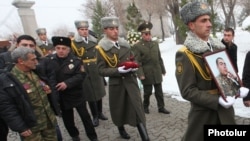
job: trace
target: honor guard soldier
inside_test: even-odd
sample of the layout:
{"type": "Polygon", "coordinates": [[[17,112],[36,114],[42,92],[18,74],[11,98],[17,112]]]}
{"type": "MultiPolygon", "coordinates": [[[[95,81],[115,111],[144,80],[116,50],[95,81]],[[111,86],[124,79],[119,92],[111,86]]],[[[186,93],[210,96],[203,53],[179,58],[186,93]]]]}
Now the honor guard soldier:
{"type": "Polygon", "coordinates": [[[42,51],[45,56],[54,52],[54,47],[52,43],[47,37],[47,32],[45,28],[39,28],[36,30],[37,36],[38,34],[38,39],[36,41],[38,46],[42,51]]]}
{"type": "Polygon", "coordinates": [[[154,41],[152,41],[151,30],[153,26],[151,22],[146,22],[146,21],[141,24],[140,24],[138,28],[138,32],[141,32],[142,39],[133,46],[133,50],[135,54],[135,57],[138,62],[140,67],[139,68],[137,72],[138,77],[141,81],[143,85],[144,94],[144,98],[143,102],[144,108],[145,113],[149,114],[149,111],[150,97],[152,94],[153,87],[154,87],[156,100],[157,100],[158,112],[160,113],[169,114],[170,112],[163,107],[165,106],[163,93],[162,86],[163,77],[166,73],[165,67],[161,55],[158,42],[154,41]]]}
{"type": "Polygon", "coordinates": [[[70,52],[71,40],[66,37],[59,37],[55,36],[51,38],[56,52],[57,53],[47,56],[50,60],[49,67],[55,70],[54,83],[53,85],[57,90],[59,94],[60,103],[62,114],[63,121],[66,128],[70,136],[72,137],[73,141],[80,141],[79,132],[75,125],[74,118],[74,112],[73,108],[75,108],[79,115],[81,119],[88,137],[92,141],[97,141],[97,135],[94,127],[92,123],[91,118],[87,109],[83,91],[83,86],[82,84],[86,76],[82,61],[70,52]]]}
{"type": "Polygon", "coordinates": [[[196,2],[191,2],[184,5],[181,10],[180,13],[182,21],[187,25],[189,31],[183,45],[176,53],[175,61],[176,69],[175,73],[180,92],[184,99],[190,102],[191,106],[188,117],[188,126],[184,135],[181,141],[204,141],[204,133],[207,131],[204,131],[204,125],[232,125],[236,124],[235,119],[234,109],[233,105],[235,101],[235,97],[229,96],[226,97],[227,102],[223,99],[219,91],[215,81],[212,77],[207,65],[203,57],[204,54],[214,52],[225,48],[221,41],[210,36],[211,28],[212,30],[211,15],[211,11],[208,4],[206,2],[202,2],[194,1],[196,2]]]}
{"type": "Polygon", "coordinates": [[[86,74],[87,72],[87,76],[84,82],[84,93],[86,96],[86,102],[87,100],[92,114],[93,119],[93,123],[95,127],[99,125],[99,119],[103,120],[107,120],[108,118],[103,114],[102,109],[102,99],[106,94],[105,87],[103,79],[103,77],[99,75],[97,66],[96,57],[96,51],[97,39],[91,35],[89,33],[89,26],[88,21],[75,21],[75,26],[77,30],[77,34],[76,34],[74,39],[72,42],[71,47],[74,54],[83,61],[85,70],[86,74]]]}
{"type": "Polygon", "coordinates": [[[148,141],[150,140],[147,133],[145,115],[143,111],[143,106],[142,104],[140,90],[137,82],[136,73],[138,67],[135,62],[133,58],[133,54],[131,50],[130,46],[128,42],[122,38],[119,38],[119,34],[118,29],[119,25],[119,21],[117,17],[105,17],[101,19],[101,24],[105,34],[103,38],[99,41],[98,46],[97,60],[99,72],[102,76],[109,77],[108,85],[109,89],[109,101],[111,117],[113,122],[118,128],[121,137],[125,139],[129,139],[130,135],[126,131],[124,127],[125,124],[128,124],[132,126],[137,126],[140,135],[143,141],[148,141]]]}

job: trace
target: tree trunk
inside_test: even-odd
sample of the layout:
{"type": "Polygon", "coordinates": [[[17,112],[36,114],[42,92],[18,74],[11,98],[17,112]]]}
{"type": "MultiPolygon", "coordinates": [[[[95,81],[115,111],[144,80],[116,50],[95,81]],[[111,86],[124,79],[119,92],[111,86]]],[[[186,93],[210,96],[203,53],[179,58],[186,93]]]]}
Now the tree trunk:
{"type": "Polygon", "coordinates": [[[163,24],[163,19],[161,14],[160,16],[161,27],[162,35],[162,41],[165,41],[165,38],[164,40],[165,36],[163,24]]]}

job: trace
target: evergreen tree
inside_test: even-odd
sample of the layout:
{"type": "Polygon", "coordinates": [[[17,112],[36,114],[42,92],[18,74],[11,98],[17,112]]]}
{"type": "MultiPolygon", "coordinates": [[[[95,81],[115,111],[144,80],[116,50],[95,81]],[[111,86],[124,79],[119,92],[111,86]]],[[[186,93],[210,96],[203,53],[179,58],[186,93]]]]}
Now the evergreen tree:
{"type": "Polygon", "coordinates": [[[101,18],[106,16],[106,14],[103,8],[102,4],[100,0],[96,0],[96,5],[93,11],[94,11],[93,16],[91,18],[92,20],[93,30],[95,33],[98,39],[100,39],[102,35],[102,29],[100,21],[101,21],[101,18]]]}
{"type": "Polygon", "coordinates": [[[129,31],[136,31],[138,26],[138,24],[142,23],[143,19],[142,21],[142,16],[140,12],[133,1],[128,7],[127,10],[127,23],[125,27],[126,30],[129,31]]]}
{"type": "Polygon", "coordinates": [[[131,46],[131,47],[137,42],[141,39],[141,35],[140,32],[137,32],[138,25],[143,22],[141,13],[140,12],[133,1],[127,8],[127,22],[125,26],[125,28],[128,32],[127,33],[127,39],[129,43],[131,46]]]}

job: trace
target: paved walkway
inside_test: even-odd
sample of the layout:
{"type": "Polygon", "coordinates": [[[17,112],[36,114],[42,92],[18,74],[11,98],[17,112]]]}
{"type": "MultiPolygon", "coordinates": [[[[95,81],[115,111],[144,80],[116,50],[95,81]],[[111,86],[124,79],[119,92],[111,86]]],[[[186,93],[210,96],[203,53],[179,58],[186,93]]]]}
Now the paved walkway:
{"type": "MultiPolygon", "coordinates": [[[[187,117],[190,106],[188,102],[179,101],[170,97],[166,95],[164,101],[165,99],[165,107],[172,113],[168,115],[158,113],[156,101],[154,96],[152,94],[151,99],[151,104],[149,108],[151,114],[146,114],[147,126],[148,133],[151,141],[180,141],[184,133],[187,126],[187,117]]],[[[106,121],[100,120],[100,125],[96,129],[99,141],[126,141],[120,137],[117,129],[112,122],[110,116],[108,99],[108,95],[106,95],[103,100],[103,108],[104,114],[110,118],[106,121]]],[[[126,125],[125,128],[132,138],[127,141],[141,141],[137,128],[126,125]]],[[[81,122],[77,114],[76,115],[76,122],[78,127],[80,131],[80,137],[82,141],[90,141],[86,136],[85,131],[81,122]]],[[[71,141],[71,139],[63,125],[62,119],[58,119],[61,130],[63,135],[64,141],[71,141]]],[[[240,117],[236,116],[236,120],[238,124],[250,124],[250,119],[240,117]]],[[[10,132],[9,136],[8,141],[21,141],[15,132],[10,132]]]]}

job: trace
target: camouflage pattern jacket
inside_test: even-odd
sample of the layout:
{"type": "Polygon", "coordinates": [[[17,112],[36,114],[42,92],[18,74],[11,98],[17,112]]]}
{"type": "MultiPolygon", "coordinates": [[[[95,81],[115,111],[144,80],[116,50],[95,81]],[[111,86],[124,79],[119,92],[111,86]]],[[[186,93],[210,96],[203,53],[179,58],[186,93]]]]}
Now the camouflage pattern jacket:
{"type": "Polygon", "coordinates": [[[4,72],[6,73],[1,73],[0,78],[0,98],[1,96],[0,103],[0,115],[5,121],[10,128],[12,130],[20,133],[30,128],[32,131],[36,131],[44,129],[48,126],[55,126],[56,122],[56,119],[52,110],[50,107],[46,93],[43,91],[41,83],[37,80],[36,83],[37,89],[31,86],[30,84],[21,82],[13,73],[9,72],[4,72]],[[40,97],[36,99],[34,93],[39,93],[40,97]],[[46,124],[51,122],[51,125],[46,124]],[[45,105],[41,106],[41,104],[42,103],[45,105]]]}

